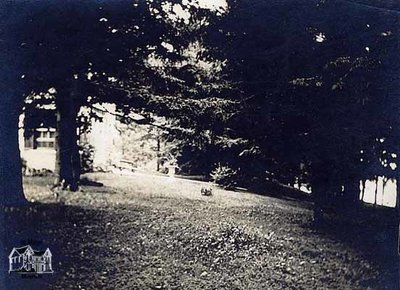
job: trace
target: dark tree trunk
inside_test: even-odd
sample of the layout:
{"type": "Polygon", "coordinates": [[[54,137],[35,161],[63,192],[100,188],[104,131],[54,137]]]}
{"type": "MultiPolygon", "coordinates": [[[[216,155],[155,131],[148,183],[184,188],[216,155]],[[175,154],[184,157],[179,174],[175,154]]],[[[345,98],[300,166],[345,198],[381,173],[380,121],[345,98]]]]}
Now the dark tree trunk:
{"type": "Polygon", "coordinates": [[[22,111],[24,86],[24,81],[21,77],[22,73],[22,68],[25,63],[23,55],[20,48],[22,42],[14,41],[18,34],[17,24],[25,19],[26,14],[12,6],[12,2],[7,3],[0,0],[0,27],[2,27],[0,46],[0,149],[0,206],[9,205],[17,205],[26,204],[26,200],[24,196],[22,184],[22,166],[19,148],[18,135],[18,130],[19,116],[22,111]]]}
{"type": "Polygon", "coordinates": [[[358,216],[361,204],[360,197],[360,191],[359,180],[353,176],[346,178],[344,185],[344,194],[342,198],[342,202],[338,206],[337,211],[341,213],[341,214],[345,214],[348,218],[355,218],[358,216]]]}
{"type": "Polygon", "coordinates": [[[327,190],[327,186],[325,184],[318,182],[314,182],[312,185],[312,191],[314,202],[314,212],[313,218],[314,216],[314,222],[318,224],[322,222],[324,218],[324,210],[326,203],[327,190]]]}
{"type": "Polygon", "coordinates": [[[315,162],[312,165],[312,177],[311,182],[312,192],[314,203],[314,221],[317,225],[322,222],[324,217],[324,209],[325,209],[328,197],[329,183],[330,163],[321,161],[319,162],[315,162]]]}
{"type": "Polygon", "coordinates": [[[366,180],[364,180],[366,179],[362,180],[362,189],[361,194],[360,203],[363,203],[365,194],[365,190],[366,180]]]}
{"type": "Polygon", "coordinates": [[[157,172],[161,171],[160,170],[161,155],[160,150],[160,136],[157,136],[157,172]]]}
{"type": "Polygon", "coordinates": [[[359,181],[352,178],[347,181],[344,187],[345,189],[345,199],[346,207],[350,210],[354,209],[360,205],[360,196],[359,181]]]}
{"type": "Polygon", "coordinates": [[[20,100],[22,97],[17,96],[9,89],[2,92],[0,99],[0,180],[0,206],[10,206],[27,204],[24,196],[22,184],[22,165],[20,155],[18,137],[18,128],[19,116],[21,111],[20,100]]]}
{"type": "MultiPolygon", "coordinates": [[[[397,255],[399,263],[400,263],[400,169],[398,161],[397,164],[397,168],[396,166],[394,178],[396,182],[396,202],[395,207],[397,214],[397,223],[398,225],[396,230],[397,238],[397,255]]],[[[398,149],[396,153],[398,157],[400,153],[398,149]]]]}
{"type": "Polygon", "coordinates": [[[8,253],[6,249],[10,248],[10,242],[15,242],[15,232],[19,230],[21,226],[13,217],[17,211],[13,210],[12,213],[9,208],[26,206],[28,203],[23,193],[22,176],[22,170],[18,138],[18,126],[20,110],[21,109],[20,102],[22,98],[22,94],[19,96],[12,86],[5,88],[1,85],[2,80],[0,77],[0,89],[1,93],[0,100],[0,248],[0,258],[2,262],[0,264],[0,281],[1,289],[18,289],[10,286],[12,282],[7,273],[7,263],[8,253]]]}
{"type": "Polygon", "coordinates": [[[375,178],[375,182],[376,186],[375,186],[374,201],[374,207],[376,207],[377,203],[378,188],[378,184],[379,178],[377,175],[375,178]]]}
{"type": "Polygon", "coordinates": [[[78,143],[77,122],[77,116],[80,108],[76,94],[77,92],[75,84],[69,92],[64,91],[60,91],[57,96],[56,105],[57,124],[56,143],[56,164],[55,169],[57,178],[56,180],[56,184],[60,185],[65,189],[69,189],[72,191],[77,191],[80,178],[80,159],[78,143]]]}
{"type": "Polygon", "coordinates": [[[400,177],[398,173],[397,175],[396,182],[396,207],[399,214],[399,221],[400,219],[400,183],[399,185],[400,181],[400,177]]]}

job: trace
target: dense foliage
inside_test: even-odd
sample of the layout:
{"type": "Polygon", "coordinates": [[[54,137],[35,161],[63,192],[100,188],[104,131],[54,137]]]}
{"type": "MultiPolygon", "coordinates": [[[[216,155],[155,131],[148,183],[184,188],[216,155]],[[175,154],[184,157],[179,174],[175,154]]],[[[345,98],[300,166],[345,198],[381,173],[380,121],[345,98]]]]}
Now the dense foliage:
{"type": "Polygon", "coordinates": [[[247,186],[275,181],[292,185],[297,182],[309,183],[315,192],[356,201],[359,181],[379,175],[397,178],[398,135],[398,76],[399,71],[398,38],[398,11],[395,3],[388,3],[372,9],[367,0],[360,4],[346,1],[282,1],[278,2],[220,1],[206,5],[201,1],[187,1],[94,3],[89,1],[86,5],[76,2],[61,4],[37,3],[20,27],[13,28],[24,32],[14,38],[20,41],[20,57],[20,70],[26,93],[33,91],[45,98],[51,89],[59,117],[58,132],[60,176],[80,176],[74,159],[79,149],[76,145],[77,112],[83,104],[89,107],[98,102],[114,102],[122,113],[139,112],[151,123],[151,115],[165,116],[166,123],[156,125],[168,133],[165,138],[176,142],[175,155],[184,173],[210,175],[229,167],[234,174],[235,184],[247,186]]]}

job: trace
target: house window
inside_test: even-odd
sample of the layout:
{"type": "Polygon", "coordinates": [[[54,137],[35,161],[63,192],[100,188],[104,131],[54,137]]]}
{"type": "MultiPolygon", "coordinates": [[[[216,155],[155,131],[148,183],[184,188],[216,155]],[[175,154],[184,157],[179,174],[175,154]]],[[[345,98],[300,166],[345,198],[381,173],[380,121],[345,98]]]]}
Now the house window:
{"type": "Polygon", "coordinates": [[[53,128],[38,128],[32,131],[34,132],[25,137],[25,148],[30,148],[34,149],[41,148],[45,148],[50,149],[55,147],[55,129],[53,128]]]}
{"type": "Polygon", "coordinates": [[[54,148],[54,142],[52,141],[38,141],[37,146],[37,148],[54,148]]]}
{"type": "Polygon", "coordinates": [[[36,140],[37,142],[37,148],[54,148],[55,142],[55,130],[51,128],[39,128],[35,130],[38,132],[38,136],[36,140]]]}
{"type": "Polygon", "coordinates": [[[25,137],[25,148],[34,148],[34,136],[32,135],[33,136],[25,137]]]}

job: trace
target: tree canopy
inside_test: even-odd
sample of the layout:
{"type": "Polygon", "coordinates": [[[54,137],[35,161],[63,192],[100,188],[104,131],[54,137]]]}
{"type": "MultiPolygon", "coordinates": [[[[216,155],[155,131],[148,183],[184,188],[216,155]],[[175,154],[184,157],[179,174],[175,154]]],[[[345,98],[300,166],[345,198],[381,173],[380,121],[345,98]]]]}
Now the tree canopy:
{"type": "MultiPolygon", "coordinates": [[[[182,163],[192,159],[199,161],[198,170],[207,175],[220,164],[229,167],[245,185],[274,180],[290,185],[300,180],[310,184],[314,191],[357,200],[358,181],[381,174],[390,177],[397,177],[398,135],[398,77],[399,71],[398,4],[391,2],[376,4],[366,1],[274,1],[270,2],[234,1],[172,1],[156,2],[104,1],[68,2],[44,1],[33,4],[22,2],[3,4],[7,9],[10,29],[3,32],[8,40],[5,51],[15,50],[15,54],[6,56],[3,65],[9,69],[8,75],[19,81],[21,99],[32,92],[44,96],[51,90],[59,115],[59,146],[72,149],[65,157],[60,156],[60,165],[76,153],[76,121],[79,108],[99,102],[115,102],[120,111],[127,114],[134,110],[149,117],[154,114],[167,118],[170,137],[182,140],[182,163]],[[24,12],[17,16],[18,9],[24,12]]],[[[49,102],[44,97],[38,102],[49,102]]]]}

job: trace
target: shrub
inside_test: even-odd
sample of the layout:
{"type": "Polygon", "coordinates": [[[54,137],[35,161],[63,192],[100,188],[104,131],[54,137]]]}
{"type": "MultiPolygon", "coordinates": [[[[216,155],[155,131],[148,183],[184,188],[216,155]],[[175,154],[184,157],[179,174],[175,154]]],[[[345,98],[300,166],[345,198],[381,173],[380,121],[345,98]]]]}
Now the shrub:
{"type": "Polygon", "coordinates": [[[210,174],[211,177],[214,182],[224,187],[225,188],[232,188],[236,185],[238,176],[238,172],[230,167],[226,165],[224,165],[218,164],[216,167],[210,174]]]}
{"type": "Polygon", "coordinates": [[[80,145],[81,165],[81,169],[82,173],[91,172],[93,171],[93,166],[94,150],[94,146],[90,144],[87,142],[82,142],[80,145]]]}

